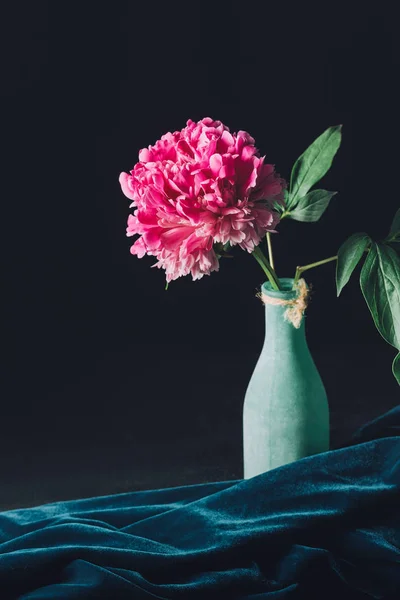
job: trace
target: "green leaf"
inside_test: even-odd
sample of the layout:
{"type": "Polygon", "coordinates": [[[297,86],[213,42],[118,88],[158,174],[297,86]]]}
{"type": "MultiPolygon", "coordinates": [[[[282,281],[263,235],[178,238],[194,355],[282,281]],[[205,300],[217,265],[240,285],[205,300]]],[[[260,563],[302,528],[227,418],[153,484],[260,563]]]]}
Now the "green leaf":
{"type": "Polygon", "coordinates": [[[216,242],[218,243],[214,243],[213,248],[215,252],[218,259],[223,258],[233,258],[233,256],[227,253],[229,252],[227,252],[231,247],[230,241],[224,244],[220,243],[222,242],[216,242]]]}
{"type": "Polygon", "coordinates": [[[360,283],[363,294],[369,308],[378,331],[387,342],[400,350],[400,258],[393,249],[384,244],[373,242],[362,269],[360,277],[360,283]]]}
{"type": "Polygon", "coordinates": [[[388,239],[395,240],[393,239],[400,238],[400,209],[398,209],[393,220],[389,234],[388,239]]]}
{"type": "Polygon", "coordinates": [[[392,365],[392,370],[394,375],[396,379],[400,386],[400,353],[398,353],[395,358],[392,365]]]}
{"type": "Polygon", "coordinates": [[[273,207],[274,209],[280,216],[283,215],[284,211],[285,211],[285,207],[278,203],[279,202],[274,201],[273,207]]]}
{"type": "Polygon", "coordinates": [[[297,160],[294,165],[291,173],[290,184],[290,192],[287,208],[294,208],[297,204],[297,199],[305,196],[311,187],[321,179],[329,169],[341,142],[341,133],[342,125],[338,125],[329,128],[314,141],[297,160]]]}
{"type": "Polygon", "coordinates": [[[365,233],[355,233],[346,240],[339,249],[336,267],[336,278],[337,296],[339,296],[342,290],[349,280],[355,268],[363,255],[366,248],[371,240],[369,236],[365,233]]]}
{"type": "Polygon", "coordinates": [[[280,214],[280,215],[285,211],[287,203],[288,195],[288,193],[286,189],[284,191],[284,202],[280,201],[274,200],[273,205],[274,210],[280,214]]]}
{"type": "Polygon", "coordinates": [[[170,283],[166,282],[165,289],[165,291],[168,290],[169,284],[170,283]]]}
{"type": "Polygon", "coordinates": [[[295,208],[287,213],[287,217],[294,220],[302,222],[317,222],[326,209],[331,199],[337,192],[331,192],[324,190],[315,190],[300,198],[298,201],[295,208]]]}
{"type": "Polygon", "coordinates": [[[400,256],[400,238],[399,241],[394,242],[390,242],[390,247],[392,247],[400,256]]]}

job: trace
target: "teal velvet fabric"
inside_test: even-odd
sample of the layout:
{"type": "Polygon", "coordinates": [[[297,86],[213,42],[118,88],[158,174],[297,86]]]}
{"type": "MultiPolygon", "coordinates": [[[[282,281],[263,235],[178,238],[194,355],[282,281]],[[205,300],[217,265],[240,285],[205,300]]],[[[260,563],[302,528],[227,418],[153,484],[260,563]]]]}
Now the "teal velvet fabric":
{"type": "Polygon", "coordinates": [[[369,598],[400,600],[400,410],[399,406],[363,428],[346,447],[304,459],[248,480],[228,481],[62,502],[0,513],[0,599],[47,600],[76,599],[263,600],[303,599],[308,600],[365,600],[369,598]]]}

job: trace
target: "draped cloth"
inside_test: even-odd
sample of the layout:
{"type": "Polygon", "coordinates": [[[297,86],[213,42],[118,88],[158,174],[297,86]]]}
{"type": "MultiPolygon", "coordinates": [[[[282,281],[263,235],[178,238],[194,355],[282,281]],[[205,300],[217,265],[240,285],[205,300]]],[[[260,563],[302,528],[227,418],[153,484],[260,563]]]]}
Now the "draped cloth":
{"type": "Polygon", "coordinates": [[[224,481],[53,503],[32,508],[0,512],[0,599],[47,600],[74,599],[263,600],[333,600],[400,599],[400,405],[361,428],[345,447],[307,458],[247,480],[224,481]]]}

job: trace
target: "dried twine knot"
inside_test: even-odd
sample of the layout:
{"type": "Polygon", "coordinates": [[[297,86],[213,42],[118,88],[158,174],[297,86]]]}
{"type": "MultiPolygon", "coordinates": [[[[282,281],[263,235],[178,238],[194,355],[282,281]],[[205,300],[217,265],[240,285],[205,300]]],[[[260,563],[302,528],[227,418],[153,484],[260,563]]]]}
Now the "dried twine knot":
{"type": "Polygon", "coordinates": [[[284,306],[288,306],[288,307],[284,315],[285,320],[290,321],[297,330],[300,327],[304,313],[308,305],[309,299],[309,290],[304,279],[300,279],[296,285],[297,295],[295,299],[285,300],[272,297],[263,293],[258,293],[257,296],[266,304],[284,306]]]}

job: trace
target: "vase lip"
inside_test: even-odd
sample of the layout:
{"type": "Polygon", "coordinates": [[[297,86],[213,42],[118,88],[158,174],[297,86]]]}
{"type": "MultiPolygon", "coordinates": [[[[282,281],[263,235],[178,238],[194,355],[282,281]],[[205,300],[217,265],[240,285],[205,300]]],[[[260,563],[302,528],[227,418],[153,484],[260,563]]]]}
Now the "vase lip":
{"type": "Polygon", "coordinates": [[[272,284],[268,281],[264,282],[261,288],[261,292],[266,295],[271,297],[284,299],[288,300],[292,299],[296,297],[298,293],[296,289],[293,289],[294,278],[279,278],[279,281],[281,288],[280,290],[273,289],[272,284]]]}

